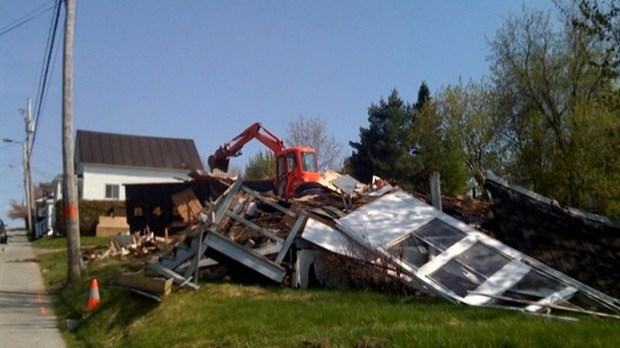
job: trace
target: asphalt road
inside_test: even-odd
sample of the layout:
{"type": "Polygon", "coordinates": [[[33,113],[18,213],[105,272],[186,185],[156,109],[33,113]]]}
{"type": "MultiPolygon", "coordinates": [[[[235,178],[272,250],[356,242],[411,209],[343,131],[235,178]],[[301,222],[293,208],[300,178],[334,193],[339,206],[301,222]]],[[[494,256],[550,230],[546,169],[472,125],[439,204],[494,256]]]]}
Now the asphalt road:
{"type": "Polygon", "coordinates": [[[35,255],[30,243],[27,239],[24,231],[9,231],[9,244],[0,244],[0,348],[31,348],[42,347],[57,348],[66,346],[57,327],[57,321],[52,309],[51,300],[46,293],[42,280],[39,265],[35,260],[35,255]]]}

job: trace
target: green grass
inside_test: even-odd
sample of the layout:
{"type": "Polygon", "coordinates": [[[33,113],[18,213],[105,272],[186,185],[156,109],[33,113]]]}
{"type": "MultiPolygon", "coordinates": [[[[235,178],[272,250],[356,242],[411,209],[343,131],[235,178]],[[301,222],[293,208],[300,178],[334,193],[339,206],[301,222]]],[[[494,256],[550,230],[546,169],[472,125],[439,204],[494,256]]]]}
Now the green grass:
{"type": "MultiPolygon", "coordinates": [[[[42,249],[57,249],[66,248],[66,237],[45,237],[34,241],[32,244],[35,248],[42,249]]],[[[82,247],[107,247],[109,243],[110,237],[100,237],[84,236],[80,238],[80,243],[82,247]]]]}
{"type": "MultiPolygon", "coordinates": [[[[171,294],[160,304],[125,290],[110,287],[106,281],[116,272],[137,265],[113,258],[90,262],[81,282],[63,288],[56,293],[56,313],[59,317],[66,340],[71,347],[376,347],[610,347],[620,345],[620,321],[612,319],[605,320],[583,317],[576,323],[557,321],[506,310],[457,306],[438,300],[407,298],[369,291],[309,290],[297,290],[278,286],[267,287],[220,283],[202,283],[198,291],[184,290],[171,294]],[[98,277],[101,302],[100,308],[88,316],[76,330],[69,332],[64,329],[64,319],[80,317],[87,301],[90,278],[98,277]]],[[[65,282],[61,272],[50,270],[66,266],[65,251],[57,251],[40,255],[47,285],[57,287],[65,282]]]]}

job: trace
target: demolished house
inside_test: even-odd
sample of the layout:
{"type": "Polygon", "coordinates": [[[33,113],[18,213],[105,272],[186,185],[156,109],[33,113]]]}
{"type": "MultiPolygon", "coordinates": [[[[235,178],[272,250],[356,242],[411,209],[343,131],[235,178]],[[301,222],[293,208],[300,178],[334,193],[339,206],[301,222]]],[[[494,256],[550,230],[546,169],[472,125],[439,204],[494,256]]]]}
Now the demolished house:
{"type": "Polygon", "coordinates": [[[181,195],[185,200],[174,202],[192,211],[184,217],[192,222],[175,239],[173,248],[147,264],[148,273],[174,282],[177,287],[198,288],[197,279],[206,274],[241,274],[253,276],[261,280],[303,288],[312,283],[335,284],[343,279],[330,279],[329,269],[334,267],[332,255],[356,261],[416,291],[439,297],[454,303],[512,309],[536,315],[556,315],[573,312],[620,319],[620,300],[605,294],[440,211],[399,188],[385,184],[379,187],[361,185],[353,178],[346,176],[330,180],[335,189],[329,193],[282,202],[269,194],[260,193],[245,186],[241,180],[230,182],[227,190],[213,202],[202,202],[188,190],[181,195]]]}
{"type": "Polygon", "coordinates": [[[615,297],[620,297],[620,233],[620,226],[603,216],[589,213],[573,208],[563,207],[556,201],[519,186],[511,184],[491,173],[486,174],[485,187],[491,194],[493,201],[492,207],[495,218],[492,228],[495,236],[503,242],[518,249],[524,253],[580,281],[615,297]]]}

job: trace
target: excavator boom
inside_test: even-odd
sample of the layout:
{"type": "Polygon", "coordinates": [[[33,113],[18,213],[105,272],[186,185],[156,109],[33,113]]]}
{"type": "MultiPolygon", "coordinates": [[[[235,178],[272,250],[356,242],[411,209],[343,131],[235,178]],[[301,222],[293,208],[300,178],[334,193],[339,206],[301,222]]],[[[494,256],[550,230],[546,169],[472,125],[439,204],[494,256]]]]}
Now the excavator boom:
{"type": "Polygon", "coordinates": [[[276,193],[280,196],[291,197],[297,194],[302,189],[309,184],[315,184],[320,178],[318,171],[315,148],[307,147],[298,147],[286,148],[283,141],[272,132],[263,126],[258,121],[247,128],[229,142],[219,147],[214,154],[209,157],[208,164],[212,172],[219,171],[226,173],[228,169],[230,157],[235,157],[241,155],[241,149],[251,140],[256,139],[269,148],[276,155],[276,176],[274,180],[274,185],[276,193]]]}
{"type": "Polygon", "coordinates": [[[272,132],[263,126],[260,122],[256,122],[247,128],[229,142],[219,147],[215,153],[209,157],[208,162],[209,166],[212,171],[216,169],[224,172],[228,171],[230,157],[236,157],[241,155],[241,149],[251,140],[256,139],[262,143],[275,153],[276,155],[282,153],[285,149],[284,142],[272,132]]]}

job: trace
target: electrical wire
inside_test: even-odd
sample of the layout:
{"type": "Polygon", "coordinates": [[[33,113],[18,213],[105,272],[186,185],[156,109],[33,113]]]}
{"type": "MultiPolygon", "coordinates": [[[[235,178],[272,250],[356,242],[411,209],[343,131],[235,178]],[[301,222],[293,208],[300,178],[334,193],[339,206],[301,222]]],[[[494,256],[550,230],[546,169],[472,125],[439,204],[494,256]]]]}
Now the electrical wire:
{"type": "Polygon", "coordinates": [[[52,0],[47,2],[26,14],[12,23],[7,25],[0,30],[0,37],[23,25],[54,8],[54,6],[48,6],[56,0],[52,0]]]}
{"type": "Polygon", "coordinates": [[[62,0],[56,0],[56,8],[48,38],[45,57],[42,69],[41,77],[37,96],[36,109],[34,120],[34,128],[32,140],[28,156],[31,158],[35,142],[38,126],[46,90],[47,82],[53,49],[60,16],[60,12],[62,0]]]}

